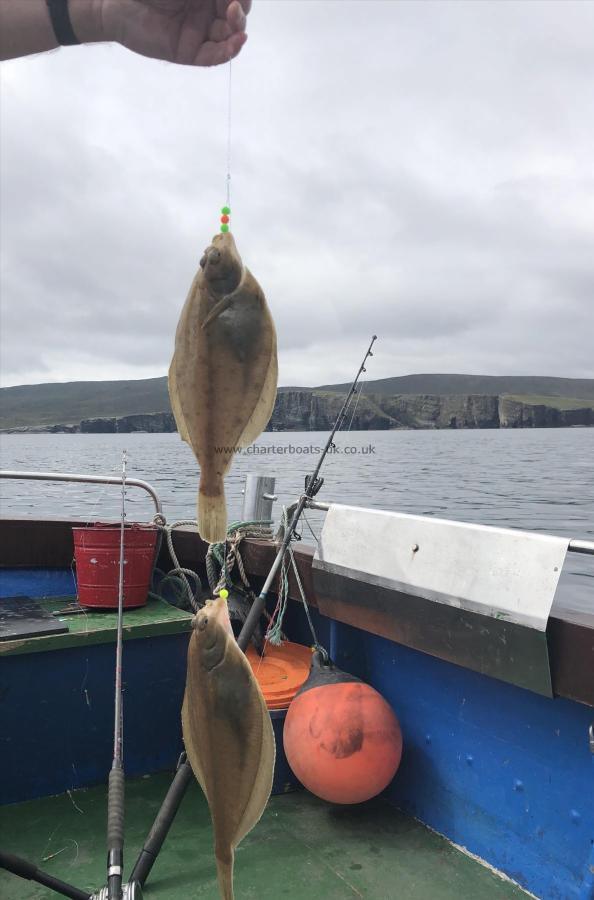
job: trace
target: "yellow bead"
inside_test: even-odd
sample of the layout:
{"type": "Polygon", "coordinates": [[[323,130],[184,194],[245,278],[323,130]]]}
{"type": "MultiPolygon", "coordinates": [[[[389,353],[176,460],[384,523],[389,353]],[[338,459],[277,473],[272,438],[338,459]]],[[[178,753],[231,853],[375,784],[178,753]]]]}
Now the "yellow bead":
{"type": "Polygon", "coordinates": [[[221,589],[219,593],[219,596],[224,599],[227,599],[229,595],[228,591],[225,589],[221,589]]]}

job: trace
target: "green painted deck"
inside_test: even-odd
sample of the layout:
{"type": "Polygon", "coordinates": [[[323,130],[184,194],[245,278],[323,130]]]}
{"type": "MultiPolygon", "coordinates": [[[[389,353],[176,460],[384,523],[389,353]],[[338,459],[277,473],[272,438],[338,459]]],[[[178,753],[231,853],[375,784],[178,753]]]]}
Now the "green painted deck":
{"type": "MultiPolygon", "coordinates": [[[[98,611],[88,609],[74,614],[65,613],[57,618],[68,626],[69,631],[64,634],[18,639],[0,643],[0,654],[5,656],[17,654],[41,652],[52,650],[106,643],[115,643],[117,626],[117,611],[102,610],[98,611]]],[[[162,600],[150,598],[144,606],[124,611],[123,630],[124,640],[178,633],[190,630],[191,615],[162,600]]],[[[73,595],[64,597],[39,598],[40,605],[53,614],[69,607],[77,601],[73,595]]]]}
{"type": "MultiPolygon", "coordinates": [[[[272,797],[261,821],[239,846],[236,854],[235,891],[237,900],[295,900],[364,898],[371,900],[500,900],[530,896],[458,850],[441,837],[379,800],[355,807],[332,807],[304,792],[272,797]]],[[[105,884],[105,829],[106,789],[102,787],[0,808],[1,849],[25,857],[34,864],[84,890],[96,890],[105,884]]],[[[188,793],[143,892],[147,900],[218,900],[209,812],[200,790],[194,784],[188,793]]],[[[169,774],[132,780],[126,787],[126,873],[130,870],[170,782],[169,774]]],[[[0,870],[0,896],[5,900],[49,900],[59,895],[0,870]]]]}

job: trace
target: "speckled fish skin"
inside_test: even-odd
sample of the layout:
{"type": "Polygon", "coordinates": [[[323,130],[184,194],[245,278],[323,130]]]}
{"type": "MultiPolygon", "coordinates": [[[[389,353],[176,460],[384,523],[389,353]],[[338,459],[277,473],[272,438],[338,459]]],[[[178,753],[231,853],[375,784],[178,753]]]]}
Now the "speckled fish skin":
{"type": "Polygon", "coordinates": [[[269,712],[259,686],[245,656],[236,643],[229,621],[226,601],[220,598],[209,602],[193,619],[188,654],[186,687],[182,711],[183,736],[188,759],[208,801],[213,824],[216,861],[220,893],[223,900],[233,900],[233,873],[234,849],[259,820],[264,810],[272,788],[275,754],[275,741],[269,712]]]}
{"type": "Polygon", "coordinates": [[[199,462],[198,529],[202,538],[209,542],[225,541],[227,522],[223,479],[230,467],[236,449],[251,445],[264,429],[272,413],[276,395],[278,371],[276,333],[263,291],[254,277],[243,265],[231,233],[216,235],[200,261],[200,268],[192,284],[177,327],[174,354],[169,372],[169,390],[172,408],[180,435],[191,447],[199,462]]]}

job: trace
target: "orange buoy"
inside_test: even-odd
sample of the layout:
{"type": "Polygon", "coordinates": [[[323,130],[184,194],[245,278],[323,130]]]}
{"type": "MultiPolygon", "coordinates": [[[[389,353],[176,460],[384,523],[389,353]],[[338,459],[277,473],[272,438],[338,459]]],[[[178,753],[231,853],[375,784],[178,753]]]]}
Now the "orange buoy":
{"type": "Polygon", "coordinates": [[[287,709],[297,693],[307,680],[310,670],[312,653],[309,647],[284,640],[280,646],[266,644],[264,655],[260,657],[252,645],[247,648],[246,655],[261,689],[269,710],[287,709]]]}
{"type": "Polygon", "coordinates": [[[284,748],[289,765],[302,784],[315,795],[332,803],[347,804],[360,803],[377,795],[389,784],[398,769],[402,752],[402,736],[398,721],[390,706],[378,692],[358,679],[338,669],[329,661],[324,665],[322,654],[317,651],[313,654],[310,676],[289,707],[284,728],[284,748]]]}

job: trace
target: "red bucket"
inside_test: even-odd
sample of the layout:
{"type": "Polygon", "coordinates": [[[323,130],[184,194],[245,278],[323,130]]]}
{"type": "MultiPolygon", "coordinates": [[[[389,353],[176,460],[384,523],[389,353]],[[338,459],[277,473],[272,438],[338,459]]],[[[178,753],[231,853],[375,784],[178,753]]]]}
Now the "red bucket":
{"type": "MultiPolygon", "coordinates": [[[[72,529],[73,533],[77,580],[78,599],[81,606],[96,608],[112,609],[118,607],[121,529],[119,525],[95,523],[91,526],[72,529]]],[[[157,529],[149,525],[131,524],[124,527],[124,585],[123,608],[139,607],[146,604],[155,557],[157,529]]]]}

